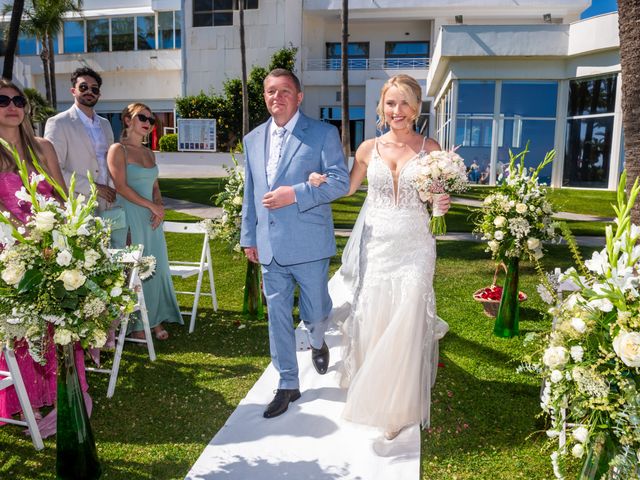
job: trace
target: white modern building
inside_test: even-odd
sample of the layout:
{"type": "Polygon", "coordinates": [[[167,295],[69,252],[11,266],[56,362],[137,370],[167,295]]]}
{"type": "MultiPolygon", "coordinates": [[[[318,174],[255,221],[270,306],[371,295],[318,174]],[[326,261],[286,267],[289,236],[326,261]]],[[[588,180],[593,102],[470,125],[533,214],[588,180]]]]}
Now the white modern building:
{"type": "MultiPolygon", "coordinates": [[[[349,30],[350,128],[354,148],[364,138],[376,135],[376,105],[381,85],[391,76],[403,72],[416,77],[424,87],[423,113],[418,127],[448,147],[458,146],[468,163],[472,181],[492,184],[507,162],[509,148],[518,151],[530,140],[529,164],[537,163],[547,150],[556,149],[556,160],[542,175],[554,186],[615,188],[622,165],[621,93],[617,13],[580,21],[580,14],[590,5],[590,0],[349,0],[349,30]]],[[[102,113],[115,113],[129,100],[142,100],[164,115],[165,124],[173,125],[173,98],[220,89],[226,79],[240,77],[240,48],[237,0],[85,0],[84,18],[69,19],[58,41],[57,82],[60,93],[67,89],[69,72],[84,62],[102,73],[106,81],[100,106],[102,113]]],[[[302,81],[305,94],[303,109],[310,116],[340,125],[341,0],[246,0],[245,24],[248,65],[266,66],[273,53],[286,46],[298,47],[296,70],[302,81]]],[[[21,83],[43,89],[42,70],[35,40],[22,39],[17,78],[21,83]]],[[[71,98],[60,94],[63,104],[71,98]]]]}
{"type": "MultiPolygon", "coordinates": [[[[157,115],[161,127],[174,125],[174,99],[182,93],[182,82],[181,31],[183,23],[180,0],[85,0],[82,16],[73,16],[66,21],[54,45],[58,109],[63,110],[69,107],[73,100],[69,90],[71,73],[78,67],[88,66],[100,73],[103,79],[102,96],[96,108],[100,114],[109,118],[117,135],[120,130],[120,111],[133,100],[147,103],[157,115]]],[[[18,44],[18,54],[14,68],[14,81],[23,86],[36,88],[44,95],[45,90],[42,61],[39,56],[40,46],[34,37],[21,35],[18,44]]],[[[8,28],[9,14],[5,19],[4,28],[8,28]]],[[[0,4],[12,3],[7,0],[1,0],[0,4]]]]}

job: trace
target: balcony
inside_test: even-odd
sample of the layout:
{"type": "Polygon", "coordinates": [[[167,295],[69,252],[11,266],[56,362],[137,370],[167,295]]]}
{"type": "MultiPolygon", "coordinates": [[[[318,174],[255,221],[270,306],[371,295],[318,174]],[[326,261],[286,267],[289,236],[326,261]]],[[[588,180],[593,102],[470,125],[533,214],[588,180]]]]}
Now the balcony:
{"type": "MultiPolygon", "coordinates": [[[[348,60],[348,66],[349,70],[415,70],[420,69],[425,70],[429,68],[429,58],[375,58],[371,59],[361,58],[353,58],[348,60]]],[[[340,59],[307,59],[305,62],[305,71],[332,71],[341,70],[342,63],[340,59]]]]}

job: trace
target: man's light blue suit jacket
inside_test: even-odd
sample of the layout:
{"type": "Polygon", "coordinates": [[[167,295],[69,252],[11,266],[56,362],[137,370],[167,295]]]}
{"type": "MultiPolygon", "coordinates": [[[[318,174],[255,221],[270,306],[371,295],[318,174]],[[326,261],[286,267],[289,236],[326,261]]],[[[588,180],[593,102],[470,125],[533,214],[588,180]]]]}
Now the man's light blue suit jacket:
{"type": "Polygon", "coordinates": [[[336,128],[330,124],[309,118],[300,112],[299,119],[284,146],[272,187],[267,184],[266,165],[268,156],[267,141],[271,119],[251,131],[244,139],[245,165],[245,183],[240,246],[257,247],[260,263],[267,265],[275,258],[278,264],[286,266],[332,257],[336,250],[330,202],[348,193],[349,177],[340,140],[336,128]],[[296,203],[282,208],[270,210],[261,205],[264,194],[280,186],[293,186],[296,196],[296,203]],[[327,181],[319,187],[312,187],[307,180],[311,172],[327,174],[327,181]]]}

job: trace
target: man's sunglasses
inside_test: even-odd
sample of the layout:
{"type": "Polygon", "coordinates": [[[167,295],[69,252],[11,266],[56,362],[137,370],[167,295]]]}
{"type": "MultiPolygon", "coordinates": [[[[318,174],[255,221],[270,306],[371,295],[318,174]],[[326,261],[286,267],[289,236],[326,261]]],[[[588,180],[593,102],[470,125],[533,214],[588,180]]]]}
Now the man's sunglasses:
{"type": "Polygon", "coordinates": [[[82,83],[78,86],[78,90],[82,93],[86,93],[85,92],[90,89],[93,94],[96,95],[100,95],[100,87],[96,86],[91,86],[91,88],[88,84],[84,83],[82,83]]]}
{"type": "Polygon", "coordinates": [[[143,123],[148,121],[152,126],[154,125],[156,121],[155,118],[146,116],[147,115],[141,114],[139,114],[135,116],[140,119],[141,123],[142,121],[143,123]]]}
{"type": "Polygon", "coordinates": [[[27,102],[26,98],[22,95],[18,95],[11,97],[4,95],[0,95],[0,107],[4,108],[9,106],[12,101],[16,108],[23,108],[26,106],[27,102]]]}

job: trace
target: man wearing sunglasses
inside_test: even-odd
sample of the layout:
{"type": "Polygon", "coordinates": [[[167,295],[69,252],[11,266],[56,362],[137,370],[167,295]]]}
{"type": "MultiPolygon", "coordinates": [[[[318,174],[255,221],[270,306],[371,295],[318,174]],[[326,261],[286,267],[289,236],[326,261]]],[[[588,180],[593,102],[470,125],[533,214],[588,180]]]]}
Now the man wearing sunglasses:
{"type": "Polygon", "coordinates": [[[89,174],[95,183],[98,191],[98,215],[111,219],[112,229],[111,239],[113,248],[121,248],[125,246],[126,234],[124,211],[116,202],[116,193],[108,171],[106,157],[109,146],[114,142],[114,134],[108,120],[96,114],[94,108],[99,100],[101,93],[102,77],[89,67],[81,67],[74,71],[71,78],[71,93],[74,98],[74,104],[67,110],[49,119],[46,124],[44,135],[54,145],[64,177],[68,184],[73,173],[75,173],[76,184],[75,191],[88,196],[90,192],[89,174]]]}

